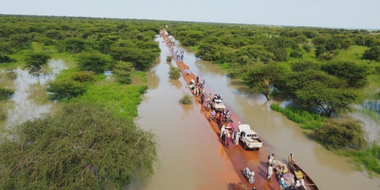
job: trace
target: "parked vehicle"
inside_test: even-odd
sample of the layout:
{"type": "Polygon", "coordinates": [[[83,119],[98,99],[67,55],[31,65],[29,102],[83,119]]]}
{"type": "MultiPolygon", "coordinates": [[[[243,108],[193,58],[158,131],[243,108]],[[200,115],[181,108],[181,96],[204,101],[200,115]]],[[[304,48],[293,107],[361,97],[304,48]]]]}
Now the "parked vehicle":
{"type": "Polygon", "coordinates": [[[211,104],[211,109],[216,111],[219,112],[223,112],[226,108],[222,100],[220,99],[216,99],[212,101],[211,104]]]}
{"type": "Polygon", "coordinates": [[[248,124],[239,124],[238,128],[240,135],[240,141],[244,144],[244,148],[247,149],[254,149],[259,150],[262,146],[262,142],[259,138],[256,132],[252,130],[248,124]]]}
{"type": "Polygon", "coordinates": [[[251,171],[247,166],[243,171],[243,176],[244,174],[245,178],[247,178],[249,183],[252,184],[256,183],[255,182],[255,178],[254,175],[255,175],[254,171],[251,171]]]}

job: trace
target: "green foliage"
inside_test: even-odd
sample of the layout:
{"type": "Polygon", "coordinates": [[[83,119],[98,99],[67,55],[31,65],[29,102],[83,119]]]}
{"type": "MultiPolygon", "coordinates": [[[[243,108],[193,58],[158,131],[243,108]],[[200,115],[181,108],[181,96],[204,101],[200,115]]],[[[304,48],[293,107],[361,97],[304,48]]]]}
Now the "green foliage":
{"type": "Polygon", "coordinates": [[[192,99],[194,98],[190,95],[189,94],[185,94],[180,100],[179,102],[182,104],[188,105],[193,103],[192,99]]]}
{"type": "Polygon", "coordinates": [[[78,57],[79,68],[82,70],[87,71],[92,71],[98,74],[101,73],[102,73],[108,68],[109,64],[111,61],[108,57],[98,52],[87,52],[80,54],[78,57]]]}
{"type": "Polygon", "coordinates": [[[172,60],[172,56],[167,56],[166,60],[167,62],[171,62],[172,60]]]}
{"type": "Polygon", "coordinates": [[[132,85],[110,84],[105,85],[90,85],[87,90],[83,95],[76,98],[73,100],[76,101],[85,102],[93,104],[101,103],[117,117],[131,120],[132,121],[134,117],[138,117],[137,107],[140,103],[142,99],[141,98],[141,94],[145,93],[148,87],[145,85],[132,85]]]}
{"type": "Polygon", "coordinates": [[[40,73],[45,65],[47,65],[48,60],[51,58],[50,56],[44,53],[30,53],[25,59],[26,64],[26,68],[28,69],[30,73],[40,73]]]}
{"type": "Polygon", "coordinates": [[[28,48],[31,46],[31,40],[29,35],[27,34],[20,33],[18,34],[13,35],[9,38],[11,39],[11,45],[18,48],[20,50],[28,48]]]}
{"type": "Polygon", "coordinates": [[[6,55],[0,55],[0,64],[4,63],[8,63],[15,62],[15,60],[6,55]]]}
{"type": "Polygon", "coordinates": [[[48,82],[49,87],[48,85],[47,91],[51,93],[50,98],[54,100],[66,99],[70,99],[84,93],[85,92],[87,88],[86,84],[84,84],[74,80],[57,80],[53,82],[48,82]]]}
{"type": "Polygon", "coordinates": [[[363,150],[353,150],[351,149],[347,151],[343,151],[343,155],[350,157],[352,157],[355,163],[357,164],[358,168],[361,168],[363,164],[367,170],[371,172],[372,171],[378,174],[380,174],[380,164],[379,160],[380,154],[380,146],[375,143],[371,147],[363,150]]]}
{"type": "Polygon", "coordinates": [[[2,180],[0,184],[0,189],[119,189],[123,188],[135,178],[138,182],[143,182],[153,175],[153,167],[158,160],[156,145],[153,134],[135,127],[132,121],[116,118],[111,113],[100,106],[79,103],[65,105],[64,109],[51,116],[47,116],[27,122],[16,127],[17,129],[7,134],[18,138],[4,138],[0,144],[0,153],[2,157],[0,161],[0,176],[2,180]]]}
{"type": "Polygon", "coordinates": [[[80,72],[76,72],[72,74],[71,79],[75,80],[73,81],[84,82],[91,82],[95,81],[95,73],[91,71],[82,71],[80,72]]]}
{"type": "Polygon", "coordinates": [[[14,94],[14,90],[12,89],[0,87],[0,101],[5,100],[7,100],[14,94]]]}
{"type": "Polygon", "coordinates": [[[176,67],[170,67],[169,76],[171,79],[175,79],[176,80],[180,78],[181,76],[181,69],[176,67]]]}
{"type": "Polygon", "coordinates": [[[275,86],[280,83],[283,82],[283,77],[285,76],[286,72],[286,68],[280,65],[275,63],[271,63],[266,65],[262,64],[252,67],[244,74],[243,78],[242,78],[244,83],[256,92],[263,93],[269,102],[269,98],[270,88],[271,86],[276,85],[275,86]]]}
{"type": "Polygon", "coordinates": [[[80,38],[69,38],[64,41],[65,49],[67,51],[73,53],[78,53],[84,50],[85,48],[85,43],[84,39],[80,38]]]}
{"type": "Polygon", "coordinates": [[[367,77],[368,73],[368,69],[369,68],[364,65],[358,65],[353,62],[339,61],[332,61],[334,62],[329,62],[323,65],[322,65],[321,69],[331,75],[337,76],[339,78],[343,80],[347,83],[349,87],[357,88],[361,88],[368,84],[368,80],[367,77]]]}
{"type": "Polygon", "coordinates": [[[320,128],[326,120],[326,118],[318,114],[312,113],[295,108],[290,106],[286,106],[285,108],[280,107],[278,104],[271,104],[270,107],[273,110],[281,113],[287,117],[288,119],[300,124],[301,124],[301,128],[306,129],[312,129],[314,130],[320,128]]]}
{"type": "Polygon", "coordinates": [[[115,66],[115,67],[113,70],[115,75],[118,82],[122,84],[130,84],[131,82],[131,76],[134,71],[133,65],[132,63],[119,61],[115,66]]]}
{"type": "Polygon", "coordinates": [[[327,122],[320,128],[315,131],[317,137],[320,141],[322,143],[328,148],[338,149],[350,147],[353,148],[364,148],[368,145],[365,139],[365,133],[362,127],[362,123],[358,121],[355,121],[351,119],[331,119],[327,122]]]}
{"type": "Polygon", "coordinates": [[[310,44],[303,44],[302,48],[308,53],[311,52],[311,51],[312,48],[310,44]]]}
{"type": "Polygon", "coordinates": [[[296,49],[298,50],[294,50],[290,53],[290,57],[295,58],[301,58],[303,55],[301,51],[302,50],[300,50],[296,49]]]}
{"type": "Polygon", "coordinates": [[[364,52],[363,57],[363,59],[373,60],[378,61],[380,61],[380,46],[375,46],[373,47],[372,47],[364,52]]]}
{"type": "Polygon", "coordinates": [[[292,69],[292,71],[297,72],[302,72],[310,69],[313,70],[320,70],[320,66],[319,64],[315,62],[306,61],[304,62],[298,62],[292,63],[291,67],[292,69]]]}

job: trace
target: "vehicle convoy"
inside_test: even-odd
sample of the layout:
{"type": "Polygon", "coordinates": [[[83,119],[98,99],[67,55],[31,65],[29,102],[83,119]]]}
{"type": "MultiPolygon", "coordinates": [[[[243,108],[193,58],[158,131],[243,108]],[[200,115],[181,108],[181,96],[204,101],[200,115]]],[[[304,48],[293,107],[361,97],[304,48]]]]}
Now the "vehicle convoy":
{"type": "Polygon", "coordinates": [[[211,109],[216,111],[217,112],[224,112],[224,111],[226,108],[223,102],[223,100],[219,99],[214,99],[211,103],[211,109]]]}
{"type": "Polygon", "coordinates": [[[254,149],[259,150],[262,146],[262,140],[260,140],[256,132],[252,130],[248,124],[239,124],[238,128],[240,135],[240,140],[244,145],[244,149],[254,149]]]}

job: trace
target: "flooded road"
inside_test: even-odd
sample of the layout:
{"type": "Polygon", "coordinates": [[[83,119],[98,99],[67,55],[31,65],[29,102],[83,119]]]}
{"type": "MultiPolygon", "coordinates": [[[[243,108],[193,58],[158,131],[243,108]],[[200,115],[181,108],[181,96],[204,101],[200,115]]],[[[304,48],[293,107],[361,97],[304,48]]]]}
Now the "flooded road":
{"type": "MultiPolygon", "coordinates": [[[[139,114],[140,118],[136,119],[136,123],[153,132],[157,135],[160,146],[159,154],[161,161],[160,167],[156,168],[156,175],[145,185],[136,189],[227,189],[227,182],[239,181],[237,175],[213,132],[209,128],[208,123],[201,115],[196,105],[184,106],[178,104],[178,100],[182,97],[184,93],[189,93],[182,78],[178,81],[170,80],[168,76],[169,66],[165,60],[169,52],[167,46],[160,42],[160,47],[162,51],[159,64],[152,69],[147,75],[150,88],[145,96],[144,100],[139,107],[139,114]]],[[[364,173],[355,170],[354,166],[345,159],[330,152],[320,145],[307,137],[299,126],[280,114],[271,110],[270,105],[262,95],[250,95],[247,91],[246,87],[237,80],[232,80],[226,77],[226,73],[217,66],[211,63],[197,60],[191,50],[180,47],[176,47],[185,50],[184,61],[190,68],[192,72],[200,76],[206,80],[206,87],[210,88],[215,92],[222,94],[228,108],[234,112],[242,118],[242,122],[250,124],[253,128],[265,141],[265,149],[276,154],[278,160],[285,161],[289,153],[294,153],[296,161],[311,177],[321,190],[338,189],[380,189],[380,183],[379,176],[369,177],[364,173]]]]}
{"type": "Polygon", "coordinates": [[[9,129],[13,126],[17,125],[26,121],[40,116],[45,113],[49,113],[49,111],[53,103],[49,102],[46,102],[46,95],[45,86],[49,80],[54,80],[57,74],[67,67],[62,60],[49,60],[48,64],[49,72],[45,74],[41,74],[39,77],[29,74],[28,70],[26,70],[19,68],[15,69],[13,73],[16,73],[17,77],[9,87],[16,89],[10,101],[14,102],[13,103],[13,107],[8,110],[7,119],[5,123],[5,128],[9,129]]]}
{"type": "MultiPolygon", "coordinates": [[[[199,112],[199,108],[196,104],[190,105],[183,105],[179,104],[179,100],[185,94],[191,92],[185,87],[186,83],[181,77],[180,80],[169,80],[169,73],[170,64],[166,62],[166,56],[170,55],[167,46],[160,41],[160,47],[162,52],[160,58],[160,63],[147,73],[147,78],[149,89],[145,95],[142,102],[138,108],[139,117],[135,121],[137,125],[156,134],[159,145],[159,152],[160,164],[156,170],[156,175],[145,185],[140,186],[133,184],[131,189],[157,190],[176,189],[192,190],[197,189],[227,189],[228,182],[238,182],[239,179],[229,159],[215,135],[215,133],[209,128],[209,124],[199,112]]],[[[172,67],[176,65],[173,59],[172,67]]]]}

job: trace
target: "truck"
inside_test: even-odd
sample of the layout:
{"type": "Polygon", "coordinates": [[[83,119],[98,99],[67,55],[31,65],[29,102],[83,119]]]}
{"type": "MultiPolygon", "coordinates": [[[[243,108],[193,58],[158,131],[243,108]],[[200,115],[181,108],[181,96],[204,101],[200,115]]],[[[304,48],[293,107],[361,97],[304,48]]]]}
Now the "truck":
{"type": "Polygon", "coordinates": [[[238,130],[240,134],[240,140],[244,145],[244,149],[250,149],[259,150],[262,146],[262,140],[258,137],[257,133],[250,128],[250,125],[246,124],[239,124],[238,126],[238,130]]]}
{"type": "Polygon", "coordinates": [[[211,102],[211,109],[216,111],[217,112],[223,112],[226,108],[222,100],[220,99],[215,99],[215,100],[211,102]]]}

